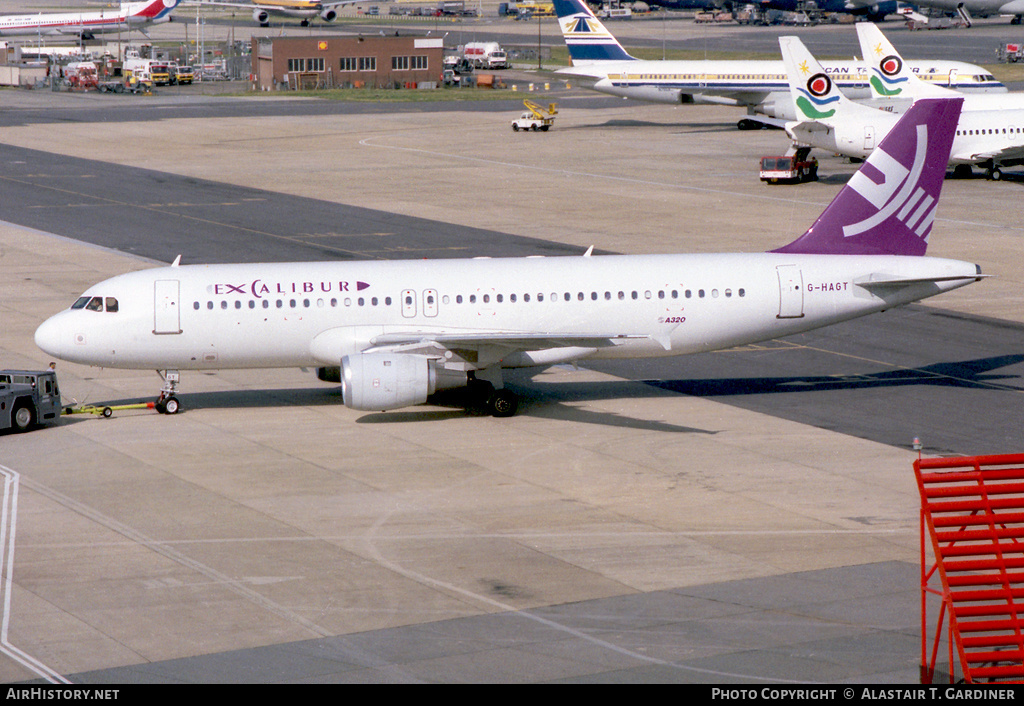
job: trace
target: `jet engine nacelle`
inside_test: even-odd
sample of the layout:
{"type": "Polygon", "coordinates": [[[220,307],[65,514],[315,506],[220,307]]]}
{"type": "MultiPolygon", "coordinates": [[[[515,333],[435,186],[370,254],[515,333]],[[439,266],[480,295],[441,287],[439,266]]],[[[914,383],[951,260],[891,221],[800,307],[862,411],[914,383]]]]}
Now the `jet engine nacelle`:
{"type": "Polygon", "coordinates": [[[269,13],[264,10],[257,9],[253,11],[252,19],[262,26],[268,25],[269,13]]]}
{"type": "Polygon", "coordinates": [[[773,118],[781,120],[792,121],[797,119],[792,99],[788,93],[774,92],[769,95],[756,106],[755,111],[773,118]]]}
{"type": "Polygon", "coordinates": [[[336,11],[332,8],[326,8],[319,15],[321,19],[326,22],[331,22],[336,19],[337,15],[336,11]]]}
{"type": "Polygon", "coordinates": [[[455,373],[439,369],[436,360],[420,355],[396,353],[362,353],[342,357],[341,365],[341,379],[344,404],[349,408],[362,411],[385,411],[424,403],[429,395],[438,390],[467,385],[466,373],[455,373]]]}

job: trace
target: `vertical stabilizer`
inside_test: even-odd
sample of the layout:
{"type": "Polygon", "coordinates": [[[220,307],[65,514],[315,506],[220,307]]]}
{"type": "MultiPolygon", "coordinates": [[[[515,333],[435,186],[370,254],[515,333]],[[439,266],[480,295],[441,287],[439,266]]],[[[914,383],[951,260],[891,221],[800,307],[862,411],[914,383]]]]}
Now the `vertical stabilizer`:
{"type": "Polygon", "coordinates": [[[805,234],[790,244],[773,252],[808,254],[863,254],[924,255],[946,170],[963,98],[921,99],[908,110],[805,234]]]}
{"type": "Polygon", "coordinates": [[[840,110],[848,107],[851,103],[840,91],[829,75],[796,36],[782,36],[779,41],[796,115],[798,120],[827,121],[834,118],[840,110]]]}
{"type": "Polygon", "coordinates": [[[869,71],[869,82],[873,98],[893,98],[956,97],[959,93],[949,89],[934,85],[922,80],[909,69],[897,51],[876,25],[871,23],[858,23],[856,26],[862,54],[869,71]]]}
{"type": "Polygon", "coordinates": [[[574,66],[593,64],[603,62],[634,60],[582,0],[554,0],[554,6],[565,42],[574,66]]]}
{"type": "Polygon", "coordinates": [[[121,10],[126,13],[128,17],[143,18],[151,20],[160,19],[167,15],[178,5],[180,0],[148,0],[141,2],[121,3],[121,10]]]}

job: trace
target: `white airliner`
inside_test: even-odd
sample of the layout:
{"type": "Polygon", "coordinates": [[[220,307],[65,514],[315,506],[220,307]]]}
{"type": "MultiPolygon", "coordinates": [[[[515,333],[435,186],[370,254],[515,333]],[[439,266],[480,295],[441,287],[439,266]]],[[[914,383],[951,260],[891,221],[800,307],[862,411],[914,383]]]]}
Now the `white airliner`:
{"type": "Polygon", "coordinates": [[[181,370],[320,366],[319,378],[341,382],[344,403],[355,410],[380,411],[421,404],[436,390],[471,385],[497,417],[514,414],[519,400],[502,385],[503,369],[542,366],[593,359],[673,356],[728,348],[811,330],[923,299],[980,280],[980,268],[970,263],[924,256],[962,98],[918,101],[802,237],[770,253],[548,257],[398,261],[167,266],[120,275],[90,287],[71,307],[49,318],[36,329],[35,343],[52,357],[95,366],[166,371],[157,409],[174,414],[180,407],[175,394],[181,370]]]}
{"type": "Polygon", "coordinates": [[[121,3],[119,9],[106,9],[97,11],[60,13],[40,13],[0,16],[0,36],[78,36],[84,39],[91,39],[95,34],[116,32],[136,29],[144,32],[147,25],[170,22],[170,11],[177,6],[179,0],[148,0],[144,2],[121,3]]]}
{"type": "MultiPolygon", "coordinates": [[[[795,143],[817,147],[856,158],[866,157],[897,122],[899,112],[912,102],[895,100],[889,110],[881,110],[848,100],[797,37],[780,37],[780,46],[790,78],[792,102],[799,119],[785,124],[785,129],[795,143]]],[[[1001,179],[1003,167],[1024,163],[1024,108],[1018,94],[1000,96],[965,96],[948,163],[959,173],[970,172],[972,164],[986,168],[990,179],[1001,179]]],[[[934,86],[920,86],[913,75],[904,69],[902,60],[888,42],[881,46],[884,37],[867,30],[864,35],[875,41],[865,53],[873,57],[871,85],[889,92],[889,97],[922,95],[957,95],[934,86]]]]}
{"type": "Polygon", "coordinates": [[[914,4],[920,7],[935,8],[960,13],[970,24],[972,15],[977,16],[1002,15],[1012,15],[1011,24],[1020,25],[1024,16],[1024,0],[918,0],[914,4]]]}
{"type": "Polygon", "coordinates": [[[861,51],[870,70],[869,83],[873,97],[869,105],[898,113],[904,112],[914,100],[929,97],[965,96],[960,120],[961,126],[955,138],[951,162],[959,176],[969,175],[973,164],[986,168],[989,178],[1000,179],[1003,167],[1024,164],[1024,93],[1014,92],[999,94],[965,94],[921,81],[908,68],[895,48],[876,25],[869,23],[858,23],[857,30],[861,51]]]}
{"type": "MultiPolygon", "coordinates": [[[[685,103],[709,103],[746,107],[748,117],[738,122],[740,129],[760,128],[763,123],[781,126],[781,121],[795,120],[785,68],[781,61],[748,60],[640,60],[630,56],[582,0],[553,0],[559,22],[573,65],[557,72],[594,80],[593,89],[607,94],[645,101],[676,104],[685,103]]],[[[922,80],[966,92],[1006,92],[1006,87],[981,67],[957,61],[909,61],[908,65],[922,80]]],[[[825,72],[852,100],[870,99],[867,68],[860,60],[826,62],[825,72]]]]}
{"type": "Polygon", "coordinates": [[[252,11],[252,19],[264,27],[269,26],[269,18],[274,15],[301,19],[301,26],[308,26],[311,19],[318,17],[325,22],[332,22],[337,16],[336,7],[349,4],[354,4],[362,0],[346,0],[327,2],[321,2],[317,0],[253,0],[247,3],[240,3],[215,0],[187,0],[186,4],[196,4],[204,6],[227,7],[243,8],[252,11]]]}

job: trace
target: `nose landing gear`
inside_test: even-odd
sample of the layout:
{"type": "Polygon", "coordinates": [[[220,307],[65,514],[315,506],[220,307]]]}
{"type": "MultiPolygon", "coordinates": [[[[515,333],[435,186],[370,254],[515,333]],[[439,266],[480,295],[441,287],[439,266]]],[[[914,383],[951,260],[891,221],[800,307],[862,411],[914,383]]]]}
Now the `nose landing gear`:
{"type": "Polygon", "coordinates": [[[175,395],[180,378],[178,371],[169,370],[161,372],[157,371],[165,382],[156,401],[155,406],[156,410],[162,414],[175,414],[179,412],[181,408],[180,402],[175,395]]]}

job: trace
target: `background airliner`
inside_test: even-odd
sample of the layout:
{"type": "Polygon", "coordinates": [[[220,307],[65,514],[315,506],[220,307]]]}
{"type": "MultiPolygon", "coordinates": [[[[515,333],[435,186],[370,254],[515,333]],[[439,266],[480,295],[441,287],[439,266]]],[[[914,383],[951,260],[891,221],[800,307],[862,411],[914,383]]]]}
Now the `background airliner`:
{"type": "Polygon", "coordinates": [[[138,29],[143,32],[148,25],[169,22],[171,10],[178,5],[179,0],[148,0],[144,2],[121,3],[118,10],[108,9],[86,12],[54,13],[40,13],[0,16],[0,36],[17,36],[21,35],[40,36],[58,35],[73,36],[90,39],[96,34],[138,29]]]}
{"type": "MultiPolygon", "coordinates": [[[[881,139],[895,124],[899,113],[920,96],[958,95],[940,87],[921,84],[906,68],[898,53],[875,26],[865,24],[858,29],[863,51],[869,59],[872,72],[870,83],[876,95],[872,105],[887,102],[893,103],[886,111],[848,101],[797,37],[780,37],[780,45],[790,78],[794,107],[801,120],[785,124],[787,132],[795,142],[818,147],[861,159],[870,154],[881,139]]],[[[1024,163],[1024,97],[1014,93],[998,95],[965,95],[950,156],[950,163],[961,176],[969,174],[973,165],[984,167],[989,177],[999,180],[1005,167],[1024,163]]]]}
{"type": "MultiPolygon", "coordinates": [[[[650,102],[669,103],[709,103],[747,107],[748,118],[739,121],[739,128],[759,128],[764,123],[781,126],[783,121],[797,119],[792,107],[785,67],[781,61],[761,60],[640,60],[628,54],[582,0],[553,0],[559,22],[573,65],[558,72],[594,80],[593,89],[608,94],[650,102]]],[[[1006,92],[1006,87],[987,71],[975,65],[954,61],[908,61],[908,66],[925,81],[967,92],[1006,92]]],[[[867,69],[862,61],[826,62],[826,71],[851,99],[870,99],[867,69]]]]}
{"type": "Polygon", "coordinates": [[[992,15],[1012,15],[1011,24],[1020,24],[1024,15],[1024,0],[915,0],[914,4],[923,7],[935,8],[955,12],[962,8],[971,16],[977,17],[992,15]]]}
{"type": "Polygon", "coordinates": [[[219,0],[192,0],[187,4],[196,4],[205,6],[242,8],[252,11],[252,19],[264,27],[269,26],[269,18],[274,15],[301,19],[301,26],[308,26],[311,19],[318,17],[323,21],[330,22],[337,18],[337,14],[335,8],[347,4],[354,4],[362,0],[346,0],[327,2],[321,2],[317,0],[253,0],[247,3],[223,2],[219,0]]]}
{"type": "Polygon", "coordinates": [[[519,401],[503,384],[503,370],[595,359],[670,356],[722,349],[806,331],[916,301],[977,281],[981,270],[969,262],[924,257],[962,98],[918,101],[803,236],[770,253],[602,256],[305,263],[170,266],[123,274],[90,287],[72,306],[43,322],[35,333],[36,344],[54,358],[96,366],[167,371],[157,409],[172,413],[180,408],[175,394],[180,370],[320,366],[319,378],[341,382],[344,403],[355,410],[380,411],[423,403],[436,390],[469,386],[497,417],[514,414],[519,401]]]}

